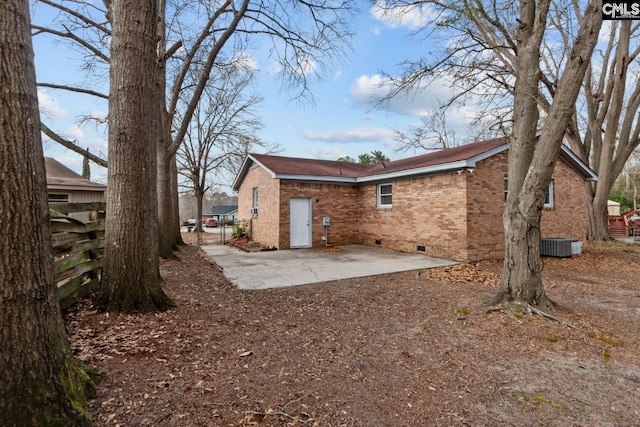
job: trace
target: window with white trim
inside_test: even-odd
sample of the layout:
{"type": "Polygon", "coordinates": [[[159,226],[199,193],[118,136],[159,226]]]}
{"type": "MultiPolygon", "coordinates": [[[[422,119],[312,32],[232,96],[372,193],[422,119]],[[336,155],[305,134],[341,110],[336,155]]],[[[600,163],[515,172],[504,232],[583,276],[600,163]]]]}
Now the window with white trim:
{"type": "MultiPolygon", "coordinates": [[[[543,207],[546,208],[554,208],[554,180],[552,179],[549,184],[545,198],[545,201],[543,207]]],[[[506,202],[508,195],[509,190],[508,189],[508,175],[504,174],[504,201],[506,202]]]]}
{"type": "Polygon", "coordinates": [[[387,183],[385,184],[378,184],[377,189],[377,207],[388,208],[392,207],[392,184],[387,183]]]}
{"type": "Polygon", "coordinates": [[[549,185],[545,199],[544,206],[544,208],[553,208],[554,206],[554,183],[553,179],[552,179],[549,184],[549,185]]]}
{"type": "Polygon", "coordinates": [[[258,207],[258,195],[259,197],[258,187],[254,187],[253,189],[252,196],[252,207],[253,209],[257,209],[258,207]]]}

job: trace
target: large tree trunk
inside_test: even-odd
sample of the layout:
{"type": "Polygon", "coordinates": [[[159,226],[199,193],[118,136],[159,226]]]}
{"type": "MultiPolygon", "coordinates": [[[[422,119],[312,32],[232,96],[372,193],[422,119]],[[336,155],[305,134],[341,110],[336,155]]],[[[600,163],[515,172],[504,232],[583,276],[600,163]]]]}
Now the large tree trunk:
{"type": "Polygon", "coordinates": [[[158,92],[164,89],[158,87],[157,34],[158,12],[157,0],[144,0],[133,2],[125,0],[113,0],[110,7],[112,26],[109,114],[109,157],[105,245],[102,278],[95,302],[99,308],[109,311],[155,311],[172,305],[171,301],[162,290],[159,270],[156,151],[158,119],[158,92]]]}
{"type": "Polygon", "coordinates": [[[509,190],[503,220],[505,231],[505,250],[504,269],[496,302],[514,302],[530,305],[554,306],[553,302],[546,296],[541,279],[540,256],[540,222],[545,196],[561,146],[588,63],[584,58],[590,58],[597,39],[602,20],[599,1],[591,1],[585,10],[585,16],[557,89],[554,101],[550,108],[536,145],[538,113],[535,97],[539,76],[540,45],[546,29],[546,19],[550,0],[522,0],[517,39],[518,44],[514,101],[514,129],[509,151],[509,190]]]}
{"type": "Polygon", "coordinates": [[[173,159],[171,163],[171,168],[170,172],[171,178],[171,192],[175,195],[172,199],[172,220],[173,224],[171,229],[174,235],[174,241],[176,245],[185,245],[180,229],[179,201],[178,180],[178,176],[176,159],[176,155],[174,153],[173,159]]]}
{"type": "Polygon", "coordinates": [[[159,56],[158,61],[159,65],[158,70],[159,91],[157,99],[158,103],[158,123],[157,130],[158,134],[157,145],[157,180],[158,202],[159,256],[163,258],[174,258],[173,252],[177,245],[174,239],[175,235],[173,228],[173,203],[172,198],[178,195],[172,193],[170,166],[171,162],[174,157],[169,150],[172,142],[171,133],[171,121],[166,109],[166,60],[165,56],[166,42],[165,16],[166,4],[165,0],[159,0],[159,4],[158,47],[159,56]]]}
{"type": "Polygon", "coordinates": [[[0,87],[3,93],[0,99],[0,193],[2,204],[0,211],[0,324],[0,426],[88,426],[92,424],[89,414],[83,410],[88,395],[94,391],[93,384],[80,364],[74,360],[66,336],[58,302],[54,280],[44,161],[41,140],[34,65],[30,31],[29,3],[25,0],[6,0],[0,3],[0,87]]]}
{"type": "Polygon", "coordinates": [[[629,52],[631,32],[631,22],[627,20],[619,23],[620,27],[615,53],[615,60],[612,64],[608,83],[609,87],[607,108],[602,107],[607,115],[600,115],[593,125],[597,126],[594,132],[600,132],[603,126],[603,120],[606,116],[606,126],[601,144],[596,145],[600,150],[594,150],[594,167],[599,176],[598,180],[591,188],[593,205],[589,207],[587,214],[587,239],[593,241],[601,241],[609,238],[608,227],[608,197],[615,180],[623,170],[624,165],[634,149],[637,145],[637,136],[632,136],[633,111],[637,111],[638,107],[637,95],[630,98],[627,105],[626,99],[629,60],[629,52]],[[625,113],[624,108],[630,109],[625,113]]]}
{"type": "Polygon", "coordinates": [[[175,235],[173,231],[173,197],[171,181],[170,166],[171,161],[174,157],[167,154],[166,131],[159,139],[157,160],[158,158],[157,177],[158,199],[158,206],[159,248],[159,255],[163,258],[170,258],[174,257],[173,251],[176,246],[174,239],[175,235]]]}
{"type": "MultiPolygon", "coordinates": [[[[540,212],[533,209],[533,216],[527,217],[531,210],[521,212],[522,189],[535,151],[539,112],[536,98],[540,72],[539,68],[540,46],[544,30],[538,22],[542,20],[544,24],[548,10],[548,2],[537,10],[535,2],[523,2],[521,6],[520,23],[518,34],[517,76],[515,86],[514,109],[514,128],[509,151],[508,182],[509,190],[503,220],[505,235],[505,255],[503,273],[497,301],[514,301],[533,302],[536,297],[544,294],[539,266],[539,230],[540,212]]],[[[526,200],[522,200],[524,205],[535,202],[535,195],[529,194],[526,200]]]]}
{"type": "Polygon", "coordinates": [[[608,197],[597,197],[597,192],[603,193],[604,183],[598,183],[597,191],[594,195],[592,187],[589,183],[586,190],[587,204],[587,239],[590,241],[604,241],[609,239],[608,218],[608,197]]]}

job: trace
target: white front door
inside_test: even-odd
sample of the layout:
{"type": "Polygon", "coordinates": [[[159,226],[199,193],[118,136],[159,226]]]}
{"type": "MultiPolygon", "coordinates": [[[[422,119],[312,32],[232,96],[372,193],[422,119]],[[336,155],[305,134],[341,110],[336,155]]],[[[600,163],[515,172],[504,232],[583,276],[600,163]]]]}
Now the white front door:
{"type": "Polygon", "coordinates": [[[290,248],[302,248],[311,247],[311,198],[290,198],[290,248]]]}

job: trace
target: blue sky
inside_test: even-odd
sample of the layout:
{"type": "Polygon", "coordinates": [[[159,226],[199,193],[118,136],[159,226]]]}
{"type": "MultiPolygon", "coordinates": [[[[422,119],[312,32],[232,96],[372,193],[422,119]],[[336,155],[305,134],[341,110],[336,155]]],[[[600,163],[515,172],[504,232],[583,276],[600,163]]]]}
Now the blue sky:
{"type": "MultiPolygon", "coordinates": [[[[393,129],[406,130],[412,125],[420,123],[420,115],[428,114],[449,97],[447,83],[434,84],[410,97],[395,99],[383,109],[375,109],[371,102],[375,96],[384,93],[382,71],[394,75],[399,72],[398,64],[405,60],[418,58],[435,48],[425,41],[409,37],[419,24],[427,17],[417,9],[403,15],[402,21],[381,19],[375,7],[365,6],[355,22],[357,34],[352,41],[353,49],[346,58],[340,58],[332,64],[321,82],[311,78],[314,103],[292,100],[297,92],[284,90],[275,73],[269,73],[273,66],[266,59],[260,60],[252,57],[258,70],[257,91],[265,100],[256,108],[265,125],[259,136],[263,141],[281,146],[280,155],[334,160],[342,156],[356,157],[360,154],[379,150],[393,159],[410,155],[396,152],[397,146],[393,139],[393,129]]],[[[91,101],[84,96],[48,89],[40,89],[39,99],[44,122],[50,127],[70,139],[80,141],[81,147],[90,147],[92,152],[106,156],[106,133],[91,123],[80,124],[78,117],[85,115],[106,116],[107,106],[105,101],[91,101]]],[[[44,82],[67,83],[78,82],[83,74],[78,70],[81,63],[76,52],[62,45],[54,45],[47,37],[36,36],[34,40],[37,79],[44,82]]],[[[79,173],[82,163],[81,157],[44,137],[45,155],[56,158],[79,173]]],[[[472,114],[464,107],[448,114],[447,124],[462,133],[472,114]]],[[[34,22],[47,22],[47,9],[41,5],[35,9],[34,22]]],[[[94,79],[90,84],[97,90],[106,92],[108,85],[107,77],[94,79]]],[[[92,180],[106,181],[106,171],[92,165],[92,180]]]]}

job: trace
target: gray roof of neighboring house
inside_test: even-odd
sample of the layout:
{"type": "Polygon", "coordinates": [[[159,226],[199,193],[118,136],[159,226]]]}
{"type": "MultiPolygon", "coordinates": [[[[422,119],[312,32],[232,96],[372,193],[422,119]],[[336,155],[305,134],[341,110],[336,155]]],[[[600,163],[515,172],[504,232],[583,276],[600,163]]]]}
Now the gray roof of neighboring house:
{"type": "Polygon", "coordinates": [[[219,205],[215,206],[212,206],[211,211],[211,215],[228,215],[232,213],[238,209],[238,205],[219,205]]]}
{"type": "MultiPolygon", "coordinates": [[[[258,154],[249,154],[245,160],[240,171],[233,184],[233,189],[237,191],[251,166],[257,164],[264,168],[273,178],[298,181],[315,181],[341,183],[357,183],[379,181],[418,175],[424,175],[475,167],[477,162],[507,150],[509,146],[509,137],[503,137],[446,149],[409,158],[386,162],[374,165],[287,157],[258,154]]],[[[597,180],[597,175],[563,143],[560,153],[560,157],[587,180],[597,180]]]]}
{"type": "Polygon", "coordinates": [[[49,190],[73,190],[96,191],[106,191],[107,187],[105,184],[96,183],[89,180],[76,173],[53,158],[45,157],[45,166],[46,170],[47,186],[49,190]]]}

